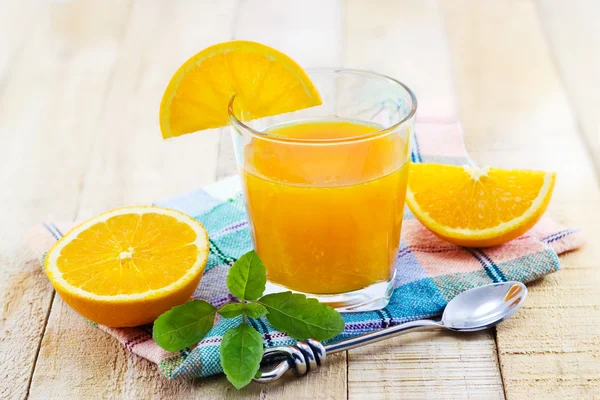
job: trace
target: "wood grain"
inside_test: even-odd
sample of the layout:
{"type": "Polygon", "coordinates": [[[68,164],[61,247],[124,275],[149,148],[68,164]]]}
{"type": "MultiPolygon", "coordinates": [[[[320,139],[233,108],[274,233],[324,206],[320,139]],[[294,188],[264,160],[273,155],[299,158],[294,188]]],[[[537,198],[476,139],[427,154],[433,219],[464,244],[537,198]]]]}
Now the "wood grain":
{"type": "MultiPolygon", "coordinates": [[[[407,399],[438,398],[471,398],[500,399],[504,397],[493,336],[488,333],[466,337],[447,333],[427,333],[391,340],[363,349],[357,349],[349,351],[349,369],[348,374],[349,398],[396,398],[400,395],[407,399]]],[[[442,117],[455,115],[454,92],[448,53],[438,2],[391,1],[379,2],[377,8],[363,1],[348,1],[345,18],[345,66],[369,69],[388,74],[407,83],[417,94],[419,101],[419,115],[425,115],[442,117]]]]}
{"type": "Polygon", "coordinates": [[[596,169],[596,173],[600,173],[600,116],[598,112],[600,85],[600,31],[597,24],[600,19],[600,7],[597,1],[591,0],[575,0],[567,3],[555,0],[542,0],[536,2],[539,19],[549,49],[550,55],[557,69],[562,83],[565,89],[568,100],[584,139],[586,146],[591,153],[596,169]]]}
{"type": "Polygon", "coordinates": [[[33,27],[39,20],[41,7],[35,7],[36,2],[31,0],[17,1],[11,1],[5,0],[0,2],[0,38],[10,38],[10,40],[0,40],[0,95],[8,82],[8,77],[20,55],[21,50],[25,47],[33,31],[33,27]]]}
{"type": "Polygon", "coordinates": [[[39,262],[24,246],[22,240],[25,231],[32,225],[49,218],[70,219],[75,216],[84,169],[90,152],[91,129],[97,122],[103,99],[102,95],[114,64],[123,28],[127,19],[127,3],[123,2],[121,7],[100,8],[95,1],[75,4],[46,4],[26,2],[4,3],[9,12],[1,15],[3,36],[15,39],[15,46],[4,69],[3,86],[0,92],[0,156],[2,163],[0,170],[2,217],[0,232],[0,316],[0,377],[0,398],[21,398],[26,397],[53,295],[51,288],[40,268],[39,262]],[[68,14],[95,14],[96,19],[83,26],[68,14]],[[82,99],[82,93],[95,93],[93,97],[82,99]],[[89,79],[89,70],[95,71],[94,79],[89,79]],[[63,31],[68,25],[70,30],[68,37],[63,31]]]}
{"type": "Polygon", "coordinates": [[[388,340],[371,346],[349,351],[349,398],[364,399],[428,399],[451,398],[491,399],[505,399],[500,381],[495,342],[490,332],[486,332],[459,336],[449,332],[412,333],[414,334],[388,340]]]}
{"type": "Polygon", "coordinates": [[[388,0],[378,1],[376,6],[360,0],[347,0],[345,9],[344,22],[344,66],[348,67],[366,69],[389,75],[404,82],[414,91],[418,98],[418,113],[425,116],[448,117],[455,116],[456,110],[452,71],[449,67],[448,50],[443,26],[444,22],[440,15],[438,1],[430,0],[417,2],[408,0],[398,1],[388,0]]]}
{"type": "Polygon", "coordinates": [[[461,119],[467,136],[467,146],[476,162],[494,165],[524,167],[555,170],[559,173],[549,214],[565,224],[583,228],[591,244],[561,259],[564,270],[530,285],[530,294],[523,310],[497,328],[497,341],[507,399],[545,398],[598,398],[600,394],[600,327],[596,322],[600,306],[598,250],[592,243],[600,236],[598,207],[600,200],[596,179],[555,66],[546,46],[534,3],[521,1],[483,2],[463,0],[442,2],[455,74],[461,119]]]}

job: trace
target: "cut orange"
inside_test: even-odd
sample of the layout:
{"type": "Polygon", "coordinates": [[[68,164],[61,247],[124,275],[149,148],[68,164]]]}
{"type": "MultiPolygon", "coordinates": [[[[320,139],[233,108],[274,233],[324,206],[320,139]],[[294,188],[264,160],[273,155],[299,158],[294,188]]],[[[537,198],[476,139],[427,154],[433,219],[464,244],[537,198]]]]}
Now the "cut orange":
{"type": "Polygon", "coordinates": [[[501,244],[522,235],[538,221],[548,206],[555,182],[555,173],[525,170],[511,170],[435,164],[411,164],[406,201],[416,218],[425,226],[441,238],[458,245],[472,247],[487,247],[501,244]]]}
{"type": "Polygon", "coordinates": [[[55,289],[64,301],[85,317],[100,324],[114,327],[135,326],[152,322],[161,314],[176,305],[186,302],[197,287],[207,262],[209,250],[208,237],[202,225],[192,218],[177,211],[156,207],[124,207],[95,217],[74,228],[56,243],[46,255],[44,266],[47,274],[55,289]]]}
{"type": "Polygon", "coordinates": [[[228,104],[235,94],[237,107],[246,120],[265,117],[298,110],[322,104],[320,95],[304,71],[298,64],[283,53],[262,44],[246,41],[231,41],[212,46],[196,54],[181,66],[172,78],[163,96],[160,108],[160,126],[164,139],[205,129],[221,127],[228,125],[228,104]]]}

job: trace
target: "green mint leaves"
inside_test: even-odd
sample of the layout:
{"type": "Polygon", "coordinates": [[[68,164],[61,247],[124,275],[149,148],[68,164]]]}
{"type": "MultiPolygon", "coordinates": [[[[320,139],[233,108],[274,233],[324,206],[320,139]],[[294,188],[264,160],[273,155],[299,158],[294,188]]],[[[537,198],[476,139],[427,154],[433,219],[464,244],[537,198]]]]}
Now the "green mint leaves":
{"type": "Polygon", "coordinates": [[[260,318],[265,316],[274,327],[299,340],[314,338],[323,341],[336,336],[344,330],[344,320],[338,312],[314,299],[307,298],[303,295],[290,292],[274,293],[263,296],[266,285],[266,269],[255,251],[250,251],[242,256],[231,268],[227,277],[227,286],[230,292],[239,299],[240,303],[229,303],[218,309],[206,302],[199,300],[194,300],[163,313],[154,323],[153,337],[162,348],[168,351],[178,351],[195,345],[212,329],[216,313],[225,318],[235,318],[241,315],[241,324],[228,330],[223,337],[220,349],[221,365],[229,381],[238,389],[248,385],[257,374],[264,351],[262,335],[246,322],[246,318],[260,318]]]}
{"type": "Polygon", "coordinates": [[[256,300],[262,295],[265,289],[266,281],[266,271],[265,267],[255,251],[250,251],[238,259],[231,268],[227,277],[227,286],[230,292],[242,301],[247,300],[256,300]]]}
{"type": "Polygon", "coordinates": [[[160,315],[154,323],[153,332],[153,338],[162,348],[168,351],[178,351],[196,344],[208,333],[213,326],[215,315],[217,309],[209,303],[199,300],[193,300],[179,306],[174,307],[170,310],[160,315]]]}
{"type": "Polygon", "coordinates": [[[267,317],[270,323],[276,328],[287,333],[291,336],[297,339],[304,340],[310,338],[316,338],[321,341],[329,339],[336,336],[343,331],[345,323],[341,316],[338,312],[315,299],[308,298],[301,294],[295,294],[291,292],[269,294],[257,301],[268,310],[267,317]]]}
{"type": "Polygon", "coordinates": [[[246,323],[243,323],[238,326],[229,330],[224,334],[220,350],[221,364],[228,380],[238,389],[247,385],[257,373],[259,369],[261,360],[264,352],[262,335],[257,331],[246,323]]]}

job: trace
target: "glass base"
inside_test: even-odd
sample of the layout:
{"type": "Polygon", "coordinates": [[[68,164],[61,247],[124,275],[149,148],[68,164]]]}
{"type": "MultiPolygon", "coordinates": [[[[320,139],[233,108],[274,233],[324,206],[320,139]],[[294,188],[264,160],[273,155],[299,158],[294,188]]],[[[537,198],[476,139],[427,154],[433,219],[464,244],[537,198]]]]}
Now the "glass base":
{"type": "Polygon", "coordinates": [[[308,293],[292,290],[281,285],[267,281],[265,294],[275,293],[289,291],[302,294],[310,298],[314,298],[326,304],[340,312],[359,312],[380,310],[385,307],[388,303],[394,288],[395,273],[391,280],[386,282],[379,282],[359,290],[338,294],[316,294],[308,293]]]}

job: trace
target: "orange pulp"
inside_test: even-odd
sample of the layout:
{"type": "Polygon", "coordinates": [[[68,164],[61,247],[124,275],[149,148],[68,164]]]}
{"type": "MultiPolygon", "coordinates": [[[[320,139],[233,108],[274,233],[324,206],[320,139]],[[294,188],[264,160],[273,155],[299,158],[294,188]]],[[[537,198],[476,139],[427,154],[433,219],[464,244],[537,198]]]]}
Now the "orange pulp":
{"type": "Polygon", "coordinates": [[[399,244],[408,174],[408,143],[397,133],[377,134],[370,138],[360,137],[380,130],[381,126],[345,120],[324,119],[298,122],[273,127],[264,133],[292,139],[353,139],[319,144],[286,140],[272,140],[254,137],[244,150],[243,185],[255,248],[266,267],[269,281],[297,291],[318,294],[343,293],[364,288],[375,283],[389,281],[393,276],[394,263],[399,244]]]}

